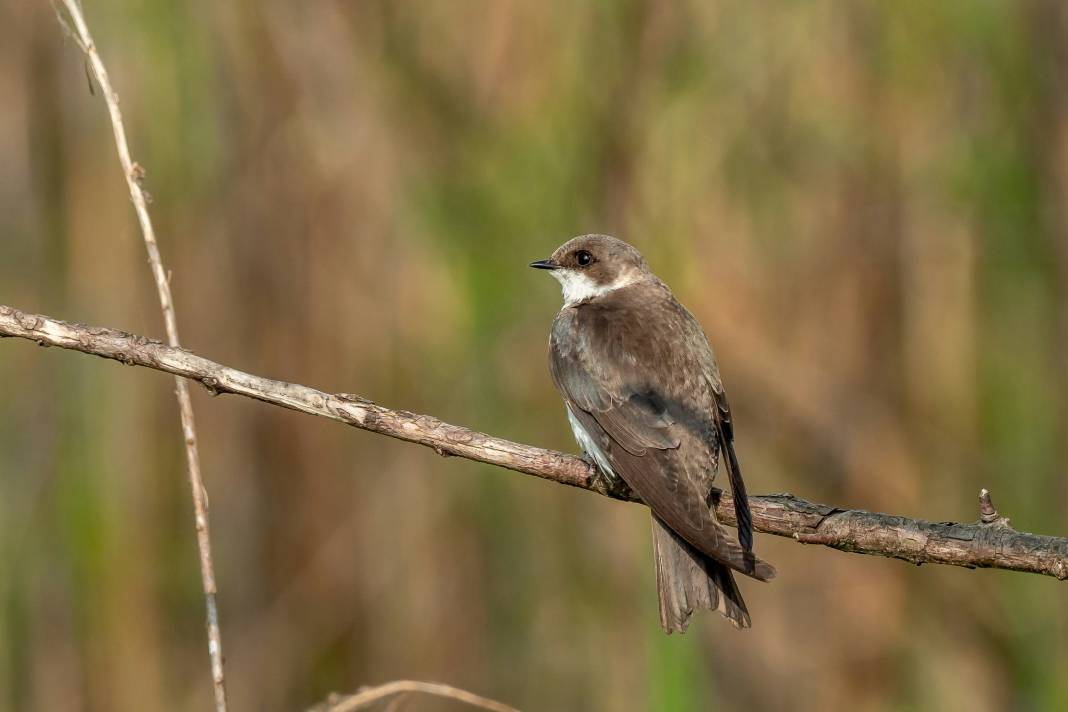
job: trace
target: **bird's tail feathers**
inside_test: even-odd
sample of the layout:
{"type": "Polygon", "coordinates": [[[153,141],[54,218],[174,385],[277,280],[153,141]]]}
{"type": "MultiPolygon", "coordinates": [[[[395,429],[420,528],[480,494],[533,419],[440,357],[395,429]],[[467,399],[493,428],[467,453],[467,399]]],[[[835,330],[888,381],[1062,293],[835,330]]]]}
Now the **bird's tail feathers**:
{"type": "Polygon", "coordinates": [[[704,555],[672,531],[664,522],[654,515],[652,521],[661,625],[666,632],[685,632],[694,611],[701,608],[717,610],[737,628],[747,628],[751,626],[750,616],[733,575],[728,567],[704,555]]]}

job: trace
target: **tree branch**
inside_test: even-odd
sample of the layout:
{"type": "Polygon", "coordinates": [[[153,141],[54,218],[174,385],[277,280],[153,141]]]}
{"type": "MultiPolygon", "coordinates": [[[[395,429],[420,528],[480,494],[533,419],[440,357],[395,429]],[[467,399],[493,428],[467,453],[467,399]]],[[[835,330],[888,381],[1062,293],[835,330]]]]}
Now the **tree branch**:
{"type": "MultiPolygon", "coordinates": [[[[0,335],[29,339],[43,346],[57,346],[153,369],[197,381],[213,394],[233,393],[432,448],[442,456],[453,455],[510,469],[626,501],[639,501],[630,493],[609,491],[581,458],[505,440],[444,422],[430,416],[386,408],[361,397],[348,394],[331,394],[308,387],[249,374],[154,340],[111,329],[70,323],[0,305],[0,335]]],[[[1037,573],[1068,580],[1068,539],[1017,532],[994,510],[987,491],[981,497],[982,520],[974,523],[932,523],[903,517],[811,503],[786,493],[749,497],[755,531],[789,537],[806,544],[819,544],[843,551],[896,558],[918,564],[933,563],[976,568],[994,568],[1037,573]]],[[[724,491],[714,503],[719,520],[730,525],[735,525],[733,499],[724,491]]]]}
{"type": "MultiPolygon", "coordinates": [[[[73,38],[84,54],[101,89],[110,117],[116,149],[139,224],[148,256],[148,261],[156,286],[168,342],[173,347],[181,346],[168,273],[164,267],[147,206],[149,199],[142,185],[145,174],[144,168],[132,159],[126,135],[117,92],[112,87],[107,70],[97,50],[78,0],[61,0],[74,24],[68,24],[56,6],[56,16],[64,32],[73,38]]],[[[187,471],[194,511],[194,521],[206,610],[206,627],[216,712],[227,712],[221,636],[217,606],[217,590],[213,565],[209,528],[208,499],[202,479],[194,416],[187,381],[177,377],[175,385],[187,465],[187,471]]]]}
{"type": "Polygon", "coordinates": [[[362,689],[351,695],[331,695],[322,703],[311,708],[306,712],[354,712],[365,709],[386,698],[409,693],[418,693],[451,699],[461,704],[494,712],[520,712],[513,707],[446,684],[408,680],[398,680],[375,687],[362,689]]]}

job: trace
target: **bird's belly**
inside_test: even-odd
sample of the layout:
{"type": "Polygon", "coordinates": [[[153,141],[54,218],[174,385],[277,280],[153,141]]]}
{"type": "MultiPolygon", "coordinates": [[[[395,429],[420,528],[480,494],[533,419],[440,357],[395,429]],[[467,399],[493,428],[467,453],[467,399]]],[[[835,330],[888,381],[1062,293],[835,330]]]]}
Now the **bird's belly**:
{"type": "Polygon", "coordinates": [[[608,458],[592,437],[588,433],[582,424],[574,415],[569,406],[565,406],[567,411],[568,419],[576,440],[585,453],[591,457],[605,476],[614,481],[616,477],[608,458]]]}

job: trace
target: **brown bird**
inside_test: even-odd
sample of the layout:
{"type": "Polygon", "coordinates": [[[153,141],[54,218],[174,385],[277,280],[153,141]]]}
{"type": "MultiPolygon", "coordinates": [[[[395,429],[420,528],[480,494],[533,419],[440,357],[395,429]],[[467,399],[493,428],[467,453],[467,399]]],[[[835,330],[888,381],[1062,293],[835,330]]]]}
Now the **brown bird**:
{"type": "Polygon", "coordinates": [[[717,609],[739,629],[751,626],[750,616],[731,570],[765,581],[775,576],[775,568],[752,554],[752,524],[745,488],[734,450],[731,414],[711,346],[700,325],[653,273],[640,253],[626,242],[604,235],[584,235],[566,242],[548,259],[531,263],[531,267],[548,270],[562,285],[565,303],[552,324],[549,352],[550,368],[555,385],[563,397],[571,427],[586,456],[611,484],[620,478],[651,508],[661,625],[667,633],[685,631],[695,609],[717,609]],[[733,492],[738,525],[738,539],[718,522],[710,500],[715,493],[712,482],[722,457],[733,492]]]}

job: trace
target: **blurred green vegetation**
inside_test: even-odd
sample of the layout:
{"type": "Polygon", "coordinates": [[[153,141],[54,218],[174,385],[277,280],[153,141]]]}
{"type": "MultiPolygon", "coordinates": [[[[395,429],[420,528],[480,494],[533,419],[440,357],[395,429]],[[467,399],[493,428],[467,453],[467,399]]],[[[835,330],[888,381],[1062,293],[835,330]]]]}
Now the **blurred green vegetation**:
{"type": "MultiPolygon", "coordinates": [[[[188,347],[248,371],[354,393],[529,443],[575,450],[544,362],[548,327],[560,299],[552,282],[524,267],[576,233],[607,231],[634,242],[707,327],[737,412],[741,458],[751,492],[793,491],[811,499],[932,519],[974,520],[981,486],[1021,530],[1068,533],[1068,84],[1066,11],[1057,0],[608,2],[170,2],[102,0],[84,8],[120,95],[136,157],[143,165],[188,347]]],[[[755,628],[741,635],[712,615],[701,616],[684,638],[658,632],[647,516],[626,506],[243,400],[195,395],[210,500],[232,708],[298,710],[327,694],[403,677],[446,681],[529,710],[1068,709],[1068,606],[1063,583],[1017,574],[911,567],[763,538],[756,545],[782,574],[771,586],[745,584],[755,628]]],[[[23,343],[0,344],[0,710],[205,710],[210,699],[198,574],[177,418],[168,377],[23,343]]],[[[101,100],[89,94],[78,48],[63,39],[48,3],[8,3],[0,11],[0,303],[158,336],[163,328],[101,100]]],[[[404,709],[447,709],[414,699],[404,709]]]]}

